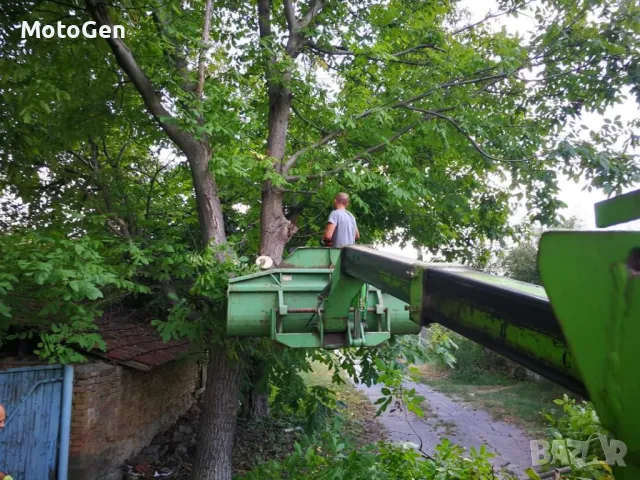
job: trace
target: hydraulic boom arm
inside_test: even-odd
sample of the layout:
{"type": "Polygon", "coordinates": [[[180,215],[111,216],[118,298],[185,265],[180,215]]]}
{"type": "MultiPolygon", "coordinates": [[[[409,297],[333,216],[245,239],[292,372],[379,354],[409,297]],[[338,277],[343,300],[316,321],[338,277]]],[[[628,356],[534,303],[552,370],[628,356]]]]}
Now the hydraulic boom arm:
{"type": "MultiPolygon", "coordinates": [[[[539,268],[545,288],[475,271],[458,265],[421,262],[377,251],[366,246],[350,246],[339,249],[298,249],[278,268],[234,279],[229,282],[227,328],[229,336],[265,336],[290,347],[325,348],[375,346],[398,334],[418,333],[422,326],[439,323],[555,382],[592,400],[605,427],[625,442],[627,467],[616,469],[617,480],[640,479],[640,381],[636,371],[637,353],[640,349],[640,232],[628,231],[586,232],[545,232],[540,243],[539,268]]],[[[640,194],[639,190],[596,205],[597,225],[608,226],[638,218],[640,211],[640,194]]]]}
{"type": "Polygon", "coordinates": [[[380,252],[364,246],[343,247],[342,258],[342,273],[360,280],[409,303],[411,320],[425,327],[432,323],[439,323],[478,343],[579,394],[586,395],[577,367],[568,348],[560,325],[555,317],[550,303],[542,287],[480,272],[456,265],[444,264],[428,264],[380,252]]]}

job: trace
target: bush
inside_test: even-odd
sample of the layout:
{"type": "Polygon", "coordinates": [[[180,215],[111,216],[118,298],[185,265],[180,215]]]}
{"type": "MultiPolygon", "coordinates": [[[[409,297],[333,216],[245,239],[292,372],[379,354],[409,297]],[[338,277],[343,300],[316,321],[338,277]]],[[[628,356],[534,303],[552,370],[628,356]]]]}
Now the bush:
{"type": "Polygon", "coordinates": [[[439,366],[448,366],[453,368],[448,377],[455,381],[473,385],[478,385],[508,383],[509,378],[526,378],[526,370],[522,367],[468,339],[439,325],[431,325],[428,330],[429,342],[438,345],[445,338],[451,359],[446,362],[439,357],[435,357],[439,366]]]}
{"type": "MultiPolygon", "coordinates": [[[[321,479],[344,480],[412,480],[416,479],[459,480],[492,480],[496,478],[494,468],[488,461],[493,455],[483,447],[479,450],[472,449],[468,453],[461,447],[444,440],[436,447],[436,454],[431,458],[416,450],[413,444],[380,442],[362,449],[350,448],[338,432],[339,426],[330,431],[308,439],[302,444],[296,444],[294,453],[283,461],[273,461],[261,466],[242,477],[243,480],[284,479],[297,479],[312,480],[321,479]]],[[[506,479],[515,479],[507,474],[506,479]]]]}
{"type": "MultiPolygon", "coordinates": [[[[562,410],[559,415],[548,411],[543,414],[549,425],[549,441],[565,441],[558,443],[554,452],[569,459],[571,470],[561,478],[579,480],[584,478],[597,479],[614,479],[611,468],[605,461],[606,458],[600,440],[611,441],[609,433],[604,429],[592,404],[586,401],[578,401],[563,394],[563,398],[554,400],[555,404],[561,406],[562,410]],[[575,457],[570,454],[577,451],[576,446],[566,443],[569,440],[589,443],[586,451],[581,451],[579,457],[575,457]]],[[[528,470],[529,478],[536,479],[542,478],[532,470],[528,470]]],[[[553,463],[545,470],[566,466],[553,463]]]]}

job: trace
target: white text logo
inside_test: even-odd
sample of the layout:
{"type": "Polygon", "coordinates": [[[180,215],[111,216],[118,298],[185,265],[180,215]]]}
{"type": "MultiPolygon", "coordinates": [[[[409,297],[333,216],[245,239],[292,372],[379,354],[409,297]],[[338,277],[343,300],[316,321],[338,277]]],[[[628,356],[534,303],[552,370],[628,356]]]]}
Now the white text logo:
{"type": "Polygon", "coordinates": [[[584,466],[592,464],[598,464],[599,461],[587,462],[590,443],[596,440],[599,440],[607,464],[611,466],[615,465],[622,466],[626,466],[623,458],[627,452],[627,447],[625,443],[619,440],[612,439],[610,442],[605,435],[598,434],[596,438],[590,439],[586,441],[581,441],[569,439],[558,439],[551,442],[544,440],[531,440],[530,443],[532,466],[552,465],[567,466],[573,465],[584,466]]]}
{"type": "Polygon", "coordinates": [[[27,21],[22,21],[22,38],[32,37],[49,39],[54,37],[61,39],[69,38],[74,39],[81,35],[86,38],[125,38],[125,33],[124,26],[120,25],[108,26],[110,25],[103,25],[96,29],[96,21],[89,21],[85,23],[80,27],[76,25],[66,25],[59,21],[55,25],[42,25],[39,20],[30,25],[27,21]]]}

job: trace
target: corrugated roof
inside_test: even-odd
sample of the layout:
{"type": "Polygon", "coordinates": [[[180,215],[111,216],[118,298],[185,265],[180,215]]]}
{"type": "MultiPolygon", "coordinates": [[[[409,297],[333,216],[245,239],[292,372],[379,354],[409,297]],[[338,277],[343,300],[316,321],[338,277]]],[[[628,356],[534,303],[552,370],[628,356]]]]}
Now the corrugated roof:
{"type": "Polygon", "coordinates": [[[156,329],[147,322],[141,321],[124,322],[120,319],[114,320],[104,317],[96,321],[98,328],[98,332],[106,343],[106,351],[92,351],[91,353],[112,361],[134,368],[147,371],[176,359],[189,349],[188,340],[172,340],[164,343],[156,329]]]}

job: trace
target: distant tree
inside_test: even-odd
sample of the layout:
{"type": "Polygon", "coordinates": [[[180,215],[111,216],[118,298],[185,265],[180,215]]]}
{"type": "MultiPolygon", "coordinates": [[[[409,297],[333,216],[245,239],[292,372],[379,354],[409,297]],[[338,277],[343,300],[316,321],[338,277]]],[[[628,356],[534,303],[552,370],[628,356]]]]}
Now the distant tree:
{"type": "Polygon", "coordinates": [[[540,277],[537,266],[537,243],[538,237],[518,244],[508,251],[498,262],[504,270],[504,274],[509,277],[518,280],[539,285],[541,285],[540,277]]]}
{"type": "MultiPolygon", "coordinates": [[[[532,232],[530,236],[517,244],[498,257],[496,264],[499,270],[507,277],[526,282],[541,285],[540,275],[537,266],[537,260],[538,246],[543,230],[539,228],[532,232]]],[[[580,221],[577,217],[573,216],[560,223],[559,228],[566,229],[580,229],[580,221]]]]}

